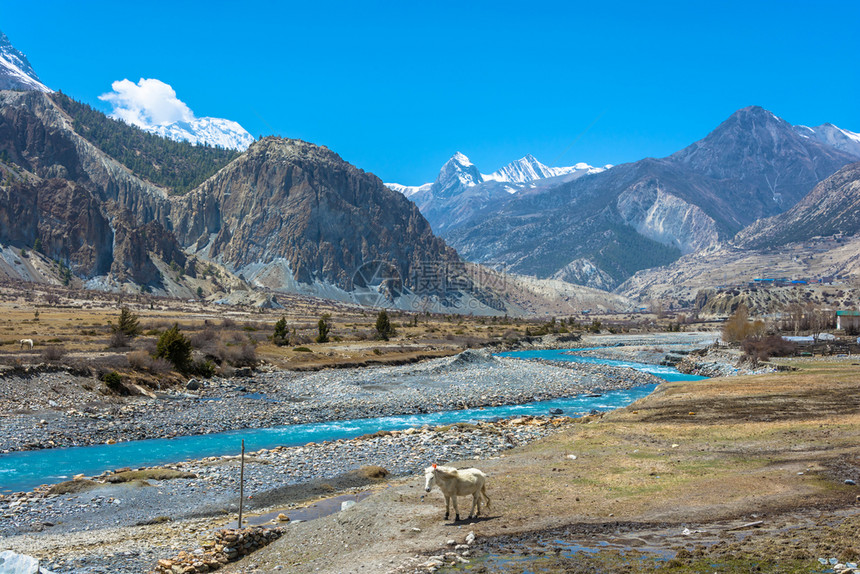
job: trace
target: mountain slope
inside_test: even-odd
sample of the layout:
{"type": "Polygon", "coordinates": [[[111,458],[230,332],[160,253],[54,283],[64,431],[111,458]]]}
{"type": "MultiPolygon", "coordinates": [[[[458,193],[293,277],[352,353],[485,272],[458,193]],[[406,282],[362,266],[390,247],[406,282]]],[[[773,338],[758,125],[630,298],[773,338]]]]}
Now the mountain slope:
{"type": "Polygon", "coordinates": [[[0,32],[0,90],[32,90],[44,92],[51,92],[49,88],[42,83],[25,55],[13,46],[6,35],[0,32]]]}
{"type": "Polygon", "coordinates": [[[775,248],[790,243],[806,241],[815,237],[850,236],[860,233],[860,162],[846,166],[820,183],[799,202],[789,210],[779,215],[759,221],[742,231],[735,237],[734,244],[743,249],[775,248]]]}
{"type": "MultiPolygon", "coordinates": [[[[808,282],[840,277],[842,283],[856,281],[860,276],[860,161],[846,166],[820,183],[791,209],[779,215],[760,220],[737,234],[732,240],[685,256],[665,268],[646,270],[636,274],[618,288],[618,292],[634,298],[673,301],[688,305],[698,291],[710,289],[716,285],[745,286],[757,278],[785,278],[808,282]]],[[[780,296],[791,297],[789,292],[780,296]]]]}
{"type": "Polygon", "coordinates": [[[441,230],[443,237],[467,259],[482,263],[507,266],[515,272],[560,278],[596,287],[612,288],[640,269],[669,263],[684,253],[690,253],[730,237],[760,217],[775,215],[794,205],[815,184],[855,159],[852,155],[798,134],[790,124],[755,105],[733,114],[705,138],[664,159],[649,158],[557,186],[517,194],[504,203],[484,209],[455,229],[441,230]]]}
{"type": "Polygon", "coordinates": [[[177,141],[143,131],[137,127],[109,117],[87,105],[76,101],[61,93],[55,93],[49,98],[73,119],[73,130],[88,141],[135,173],[139,178],[147,180],[160,187],[168,189],[171,194],[183,194],[200,184],[239,155],[237,151],[230,149],[220,149],[177,141]]]}

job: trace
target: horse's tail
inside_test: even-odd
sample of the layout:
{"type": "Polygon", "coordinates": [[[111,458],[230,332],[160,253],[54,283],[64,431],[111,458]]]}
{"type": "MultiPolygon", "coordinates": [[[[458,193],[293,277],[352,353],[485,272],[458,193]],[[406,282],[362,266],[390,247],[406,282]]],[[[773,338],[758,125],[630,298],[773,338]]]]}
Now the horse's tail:
{"type": "Polygon", "coordinates": [[[486,488],[486,484],[485,482],[481,489],[481,493],[485,499],[486,501],[486,506],[489,511],[491,508],[491,503],[490,498],[487,494],[486,488]]]}

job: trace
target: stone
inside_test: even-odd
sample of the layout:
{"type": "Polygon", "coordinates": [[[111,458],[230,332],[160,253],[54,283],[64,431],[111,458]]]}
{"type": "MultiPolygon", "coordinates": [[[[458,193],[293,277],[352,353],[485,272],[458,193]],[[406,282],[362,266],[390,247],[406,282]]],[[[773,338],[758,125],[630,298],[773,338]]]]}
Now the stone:
{"type": "Polygon", "coordinates": [[[348,509],[356,505],[356,501],[352,500],[346,500],[348,501],[343,501],[341,504],[341,511],[347,510],[348,509]]]}
{"type": "Polygon", "coordinates": [[[9,550],[0,552],[0,573],[7,574],[39,574],[40,570],[39,565],[39,561],[35,558],[30,556],[19,554],[9,550]]]}
{"type": "Polygon", "coordinates": [[[473,531],[470,531],[467,535],[465,539],[465,544],[470,545],[474,544],[476,537],[473,531]]]}
{"type": "Polygon", "coordinates": [[[186,385],[186,389],[191,391],[195,391],[200,389],[200,384],[198,380],[194,378],[193,378],[188,381],[186,385]]]}

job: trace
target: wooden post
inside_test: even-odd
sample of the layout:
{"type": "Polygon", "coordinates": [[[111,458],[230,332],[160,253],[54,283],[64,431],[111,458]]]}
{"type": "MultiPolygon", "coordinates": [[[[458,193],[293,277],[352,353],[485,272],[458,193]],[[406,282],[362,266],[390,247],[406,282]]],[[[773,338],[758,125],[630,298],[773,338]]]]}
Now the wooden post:
{"type": "Polygon", "coordinates": [[[244,439],[241,442],[240,471],[240,497],[239,506],[238,525],[238,529],[242,529],[243,499],[244,501],[244,454],[245,450],[244,443],[244,439]]]}

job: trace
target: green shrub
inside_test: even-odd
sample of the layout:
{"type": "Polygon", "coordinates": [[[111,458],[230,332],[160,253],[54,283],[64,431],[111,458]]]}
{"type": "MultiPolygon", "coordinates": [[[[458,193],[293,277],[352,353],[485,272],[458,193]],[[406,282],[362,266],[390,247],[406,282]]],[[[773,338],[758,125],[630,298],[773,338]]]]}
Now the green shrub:
{"type": "Polygon", "coordinates": [[[285,346],[289,344],[289,334],[285,317],[282,317],[275,323],[273,337],[273,343],[278,346],[285,346]]]}
{"type": "Polygon", "coordinates": [[[313,352],[308,347],[301,346],[293,348],[293,351],[298,352],[313,352]]]}
{"type": "Polygon", "coordinates": [[[376,332],[376,338],[380,340],[388,340],[397,333],[394,327],[391,323],[386,311],[382,309],[378,314],[375,326],[376,332]]]}
{"type": "Polygon", "coordinates": [[[112,371],[102,376],[102,380],[110,391],[117,394],[127,394],[127,390],[122,383],[122,377],[116,371],[112,371]]]}
{"type": "Polygon", "coordinates": [[[176,322],[172,327],[163,333],[159,338],[157,344],[155,357],[167,359],[179,372],[187,372],[191,365],[191,360],[192,346],[190,340],[181,332],[176,322]]]}
{"type": "Polygon", "coordinates": [[[190,370],[195,374],[201,377],[208,379],[215,375],[217,367],[211,360],[205,359],[199,359],[194,362],[190,370]]]}
{"type": "Polygon", "coordinates": [[[330,332],[331,328],[330,321],[330,314],[325,314],[318,320],[318,335],[316,339],[316,343],[324,343],[328,342],[329,338],[328,336],[330,332]]]}

